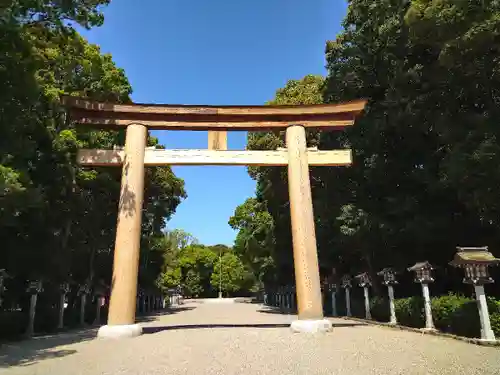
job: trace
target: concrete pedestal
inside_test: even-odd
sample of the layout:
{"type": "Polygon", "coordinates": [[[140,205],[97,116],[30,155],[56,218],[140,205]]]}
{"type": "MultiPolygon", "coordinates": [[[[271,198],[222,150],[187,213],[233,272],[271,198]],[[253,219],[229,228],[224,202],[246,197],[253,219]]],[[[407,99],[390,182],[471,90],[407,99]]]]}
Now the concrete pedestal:
{"type": "Polygon", "coordinates": [[[108,338],[113,339],[134,337],[138,336],[142,334],[142,327],[138,324],[134,324],[130,325],[106,325],[99,328],[97,336],[100,338],[108,338]]]}
{"type": "Polygon", "coordinates": [[[297,320],[291,323],[290,329],[295,333],[321,333],[330,332],[332,329],[332,325],[330,321],[325,319],[320,320],[297,320]]]}

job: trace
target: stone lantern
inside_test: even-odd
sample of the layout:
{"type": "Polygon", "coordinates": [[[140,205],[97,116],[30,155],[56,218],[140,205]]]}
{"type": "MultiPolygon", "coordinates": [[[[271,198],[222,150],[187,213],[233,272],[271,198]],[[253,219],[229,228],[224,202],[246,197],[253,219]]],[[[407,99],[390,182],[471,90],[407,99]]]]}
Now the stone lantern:
{"type": "Polygon", "coordinates": [[[286,286],[282,286],[281,289],[281,306],[279,307],[283,310],[286,309],[286,286]]]}
{"type": "Polygon", "coordinates": [[[369,288],[371,285],[371,280],[369,274],[366,272],[360,274],[355,277],[358,281],[359,286],[363,288],[364,290],[365,315],[366,320],[367,319],[371,319],[370,305],[369,294],[369,288]]]}
{"type": "Polygon", "coordinates": [[[336,295],[338,287],[339,286],[335,283],[329,283],[328,285],[328,289],[331,294],[331,300],[332,312],[332,316],[338,316],[336,302],[336,295]]]}
{"type": "Polygon", "coordinates": [[[289,285],[288,284],[285,288],[286,292],[286,307],[289,312],[292,308],[292,287],[289,285]]]}
{"type": "Polygon", "coordinates": [[[94,325],[100,325],[101,315],[101,310],[102,306],[104,306],[105,302],[106,288],[102,283],[95,287],[94,293],[96,300],[96,314],[94,322],[94,325]]]}
{"type": "Polygon", "coordinates": [[[336,299],[336,295],[338,291],[338,281],[337,272],[335,267],[332,267],[331,273],[330,277],[328,281],[328,290],[331,294],[331,298],[332,316],[338,316],[336,299]]]}
{"type": "Polygon", "coordinates": [[[350,290],[351,287],[352,289],[352,281],[350,276],[345,274],[342,278],[341,283],[341,287],[345,290],[346,310],[346,316],[350,317],[351,315],[352,317],[351,311],[350,290]]]}
{"type": "Polygon", "coordinates": [[[281,307],[282,309],[286,309],[287,299],[287,288],[286,286],[282,286],[281,289],[281,307]]]}
{"type": "Polygon", "coordinates": [[[64,325],[64,314],[67,292],[68,294],[70,290],[70,286],[68,282],[64,282],[66,283],[63,283],[59,286],[60,296],[59,310],[58,325],[58,329],[63,329],[64,325]]]}
{"type": "Polygon", "coordinates": [[[395,276],[396,272],[391,268],[385,268],[376,274],[383,277],[383,284],[387,286],[388,290],[389,301],[390,315],[390,319],[389,324],[397,324],[396,313],[395,315],[394,295],[394,291],[393,286],[398,283],[395,276]]]}
{"type": "Polygon", "coordinates": [[[87,295],[89,294],[91,289],[89,283],[84,283],[86,284],[81,285],[79,289],[77,294],[80,296],[80,325],[85,325],[85,310],[87,295]]]}
{"type": "Polygon", "coordinates": [[[428,284],[433,283],[434,279],[432,275],[433,266],[429,262],[426,261],[422,262],[418,262],[414,265],[408,268],[408,271],[411,271],[415,273],[414,281],[421,284],[424,303],[426,325],[425,330],[435,330],[432,315],[431,303],[429,289],[428,284]]]}
{"type": "Polygon", "coordinates": [[[7,290],[4,285],[5,279],[9,277],[9,276],[5,270],[6,269],[0,269],[0,308],[2,305],[2,301],[3,303],[2,297],[3,293],[7,290]]]}
{"type": "Polygon", "coordinates": [[[27,292],[31,294],[30,304],[29,317],[28,327],[26,333],[27,336],[32,336],[34,332],[34,325],[36,310],[37,298],[39,293],[43,292],[43,286],[41,280],[36,280],[38,281],[33,281],[28,284],[27,292]]]}
{"type": "Polygon", "coordinates": [[[463,268],[465,272],[465,276],[463,282],[474,286],[481,326],[481,339],[487,341],[495,341],[495,336],[491,326],[484,288],[484,284],[495,282],[490,276],[488,271],[488,267],[500,263],[500,259],[496,258],[488,251],[488,247],[457,247],[457,252],[450,264],[455,267],[463,268]]]}
{"type": "Polygon", "coordinates": [[[280,289],[280,304],[279,308],[283,310],[285,307],[285,306],[286,300],[285,302],[286,296],[286,288],[283,286],[281,286],[280,289]]]}
{"type": "Polygon", "coordinates": [[[137,289],[136,302],[136,310],[138,313],[142,312],[141,309],[142,309],[142,305],[141,303],[143,294],[142,290],[139,285],[137,289]]]}
{"type": "Polygon", "coordinates": [[[148,289],[147,294],[147,300],[148,308],[149,312],[154,312],[154,295],[151,289],[148,289]]]}

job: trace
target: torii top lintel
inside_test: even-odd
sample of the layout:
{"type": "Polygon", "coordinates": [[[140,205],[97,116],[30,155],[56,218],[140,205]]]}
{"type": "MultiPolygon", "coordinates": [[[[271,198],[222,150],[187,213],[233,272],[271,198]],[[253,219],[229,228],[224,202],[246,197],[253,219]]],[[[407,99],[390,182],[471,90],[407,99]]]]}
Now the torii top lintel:
{"type": "Polygon", "coordinates": [[[70,118],[79,124],[97,127],[102,129],[125,127],[130,124],[141,124],[153,130],[225,130],[264,131],[272,129],[278,129],[297,124],[305,127],[326,128],[339,128],[352,125],[356,117],[365,108],[366,100],[359,100],[337,104],[299,105],[267,106],[219,106],[197,105],[169,105],[132,103],[128,104],[120,104],[97,102],[91,100],[68,96],[64,96],[61,101],[69,110],[70,118]]]}

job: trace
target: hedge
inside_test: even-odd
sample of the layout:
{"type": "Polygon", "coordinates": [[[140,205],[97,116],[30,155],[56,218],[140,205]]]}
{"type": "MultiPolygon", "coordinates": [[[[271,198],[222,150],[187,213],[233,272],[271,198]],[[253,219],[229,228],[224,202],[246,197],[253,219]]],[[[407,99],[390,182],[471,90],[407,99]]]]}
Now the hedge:
{"type": "MultiPolygon", "coordinates": [[[[457,294],[450,293],[450,294],[443,296],[431,298],[432,312],[435,328],[444,332],[467,337],[480,337],[480,322],[476,300],[457,294]]],[[[425,323],[424,302],[422,297],[408,297],[410,298],[395,299],[395,304],[396,316],[399,324],[410,327],[421,328],[425,327],[425,323]]],[[[371,300],[371,307],[372,319],[384,322],[389,320],[389,308],[387,298],[382,298],[376,297],[371,300]]],[[[487,299],[492,328],[495,334],[500,337],[500,301],[490,297],[487,299]]]]}

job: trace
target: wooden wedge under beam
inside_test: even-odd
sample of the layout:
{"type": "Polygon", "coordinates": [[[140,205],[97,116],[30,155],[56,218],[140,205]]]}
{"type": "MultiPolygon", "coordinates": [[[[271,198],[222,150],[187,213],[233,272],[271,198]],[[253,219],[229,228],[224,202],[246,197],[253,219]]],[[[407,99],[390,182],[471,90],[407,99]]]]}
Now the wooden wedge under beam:
{"type": "Polygon", "coordinates": [[[208,131],[208,150],[227,150],[227,131],[208,131]]]}
{"type": "MultiPolygon", "coordinates": [[[[186,150],[167,150],[155,149],[157,150],[146,149],[145,154],[145,166],[183,165],[231,165],[235,166],[240,165],[245,166],[286,166],[288,163],[288,153],[286,150],[260,151],[252,151],[244,150],[240,151],[186,150]]],[[[77,157],[77,161],[80,165],[87,166],[118,166],[122,164],[125,154],[124,150],[95,150],[83,149],[78,151],[77,157]]],[[[344,150],[318,151],[308,151],[308,161],[310,166],[346,166],[351,164],[352,160],[351,149],[344,150]]]]}

